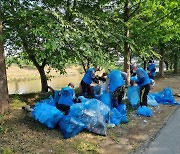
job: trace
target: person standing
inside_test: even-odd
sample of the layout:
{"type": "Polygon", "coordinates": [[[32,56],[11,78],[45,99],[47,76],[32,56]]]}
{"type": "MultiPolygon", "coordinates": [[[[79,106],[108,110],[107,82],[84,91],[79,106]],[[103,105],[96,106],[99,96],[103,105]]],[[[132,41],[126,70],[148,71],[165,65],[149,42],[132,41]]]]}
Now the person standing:
{"type": "Polygon", "coordinates": [[[135,63],[132,67],[133,72],[137,74],[137,78],[133,78],[135,79],[135,83],[137,83],[140,88],[140,103],[141,107],[143,106],[147,106],[147,97],[150,90],[150,79],[147,73],[143,68],[139,68],[135,63]]]}
{"type": "Polygon", "coordinates": [[[147,70],[148,70],[148,74],[149,78],[153,79],[153,81],[156,74],[156,66],[153,61],[154,60],[149,60],[147,70]]]}

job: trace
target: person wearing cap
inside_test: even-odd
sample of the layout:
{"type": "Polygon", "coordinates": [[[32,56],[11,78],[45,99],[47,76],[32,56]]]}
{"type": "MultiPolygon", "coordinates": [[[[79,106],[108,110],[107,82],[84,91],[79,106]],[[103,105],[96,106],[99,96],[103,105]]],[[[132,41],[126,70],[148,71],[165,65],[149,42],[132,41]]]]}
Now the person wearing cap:
{"type": "Polygon", "coordinates": [[[65,112],[65,115],[67,115],[71,105],[74,104],[74,103],[73,99],[75,98],[75,94],[74,87],[73,83],[69,83],[67,87],[62,88],[60,92],[59,91],[59,96],[60,96],[59,100],[56,104],[56,107],[60,110],[65,112]]]}
{"type": "Polygon", "coordinates": [[[154,79],[154,78],[156,74],[156,66],[153,61],[154,60],[149,60],[147,69],[148,71],[149,78],[154,79]]]}
{"type": "Polygon", "coordinates": [[[112,95],[113,108],[114,107],[118,107],[118,105],[122,103],[122,99],[124,96],[125,85],[125,81],[127,78],[127,74],[124,72],[119,71],[121,70],[113,70],[108,74],[107,79],[107,85],[109,90],[112,95]]]}
{"type": "Polygon", "coordinates": [[[88,97],[88,96],[92,97],[93,96],[90,85],[91,85],[92,81],[93,82],[98,84],[99,82],[99,81],[95,75],[95,72],[100,70],[99,69],[98,67],[94,68],[91,68],[87,70],[84,76],[81,81],[82,94],[84,97],[88,97]]]}
{"type": "Polygon", "coordinates": [[[140,88],[140,103],[141,107],[143,106],[147,106],[147,96],[150,90],[150,79],[147,73],[144,69],[139,67],[138,67],[135,63],[132,67],[133,72],[136,73],[136,78],[133,79],[135,83],[137,83],[140,88]]]}

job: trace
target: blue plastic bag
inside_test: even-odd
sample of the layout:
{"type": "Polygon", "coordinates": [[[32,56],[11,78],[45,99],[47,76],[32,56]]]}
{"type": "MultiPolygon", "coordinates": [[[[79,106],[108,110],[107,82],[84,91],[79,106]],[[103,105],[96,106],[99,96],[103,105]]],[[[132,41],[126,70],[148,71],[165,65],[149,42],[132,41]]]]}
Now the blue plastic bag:
{"type": "Polygon", "coordinates": [[[105,115],[107,115],[110,110],[107,106],[100,101],[95,99],[89,99],[88,101],[83,103],[77,104],[72,105],[69,112],[69,115],[76,118],[82,122],[86,125],[86,129],[97,134],[102,135],[106,135],[106,130],[105,115]]]}
{"type": "Polygon", "coordinates": [[[148,105],[153,106],[159,106],[158,102],[156,101],[155,96],[149,93],[147,97],[148,99],[148,105]]]}
{"type": "Polygon", "coordinates": [[[126,105],[124,104],[120,104],[117,108],[117,109],[121,114],[122,115],[121,119],[121,123],[128,123],[129,121],[127,117],[126,110],[126,105]]]}
{"type": "Polygon", "coordinates": [[[141,107],[140,105],[137,110],[137,114],[140,115],[148,117],[151,117],[153,115],[152,111],[149,107],[143,106],[141,107]]]}
{"type": "Polygon", "coordinates": [[[94,97],[97,99],[99,99],[101,94],[101,86],[100,85],[96,85],[95,87],[94,85],[94,97]]]}
{"type": "Polygon", "coordinates": [[[158,93],[154,93],[151,95],[155,96],[155,98],[157,102],[163,104],[176,105],[180,105],[174,98],[173,93],[170,87],[169,87],[167,88],[166,88],[162,91],[158,93]]]}
{"type": "Polygon", "coordinates": [[[115,124],[116,126],[120,125],[122,116],[120,112],[115,108],[114,107],[111,111],[110,116],[110,122],[111,124],[115,124]]]}
{"type": "Polygon", "coordinates": [[[104,116],[105,116],[110,112],[110,108],[102,102],[96,99],[92,99],[88,100],[88,101],[84,103],[85,109],[88,109],[93,110],[97,112],[98,112],[104,116]]]}
{"type": "Polygon", "coordinates": [[[100,102],[101,101],[111,109],[112,109],[112,103],[111,98],[111,94],[104,91],[100,98],[100,102]]]}
{"type": "Polygon", "coordinates": [[[85,102],[89,100],[90,99],[83,97],[85,96],[80,96],[77,98],[81,100],[81,102],[85,102]]]}
{"type": "Polygon", "coordinates": [[[126,115],[126,105],[124,104],[120,104],[117,108],[117,109],[122,115],[126,115]]]}
{"type": "Polygon", "coordinates": [[[128,99],[130,103],[132,106],[133,107],[135,107],[139,104],[140,100],[140,90],[139,86],[131,86],[129,87],[128,88],[127,94],[128,98],[128,99]]]}
{"type": "Polygon", "coordinates": [[[58,102],[60,97],[59,94],[61,92],[56,90],[54,93],[54,102],[58,102]]]}
{"type": "Polygon", "coordinates": [[[80,121],[74,117],[73,117],[69,115],[68,116],[64,116],[62,120],[61,120],[59,124],[60,130],[63,135],[65,139],[73,137],[83,130],[86,127],[85,124],[80,121]]]}
{"type": "Polygon", "coordinates": [[[48,99],[41,100],[40,103],[45,103],[50,105],[56,107],[55,101],[54,100],[51,94],[48,99]]]}
{"type": "Polygon", "coordinates": [[[46,103],[37,103],[34,108],[34,112],[33,110],[32,115],[35,119],[49,128],[54,128],[59,122],[63,117],[63,113],[57,109],[57,108],[46,103]]]}

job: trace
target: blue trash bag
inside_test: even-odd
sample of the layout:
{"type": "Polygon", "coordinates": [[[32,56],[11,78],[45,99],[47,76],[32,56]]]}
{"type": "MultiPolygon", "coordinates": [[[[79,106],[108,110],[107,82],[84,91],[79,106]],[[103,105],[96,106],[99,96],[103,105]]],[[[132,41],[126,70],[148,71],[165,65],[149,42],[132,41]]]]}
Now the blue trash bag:
{"type": "Polygon", "coordinates": [[[117,110],[121,113],[122,117],[121,119],[121,123],[128,123],[129,121],[127,117],[126,110],[126,104],[120,104],[117,108],[117,110]]]}
{"type": "Polygon", "coordinates": [[[104,91],[102,95],[100,97],[100,101],[101,101],[111,109],[112,109],[112,105],[111,94],[104,91]]]}
{"type": "Polygon", "coordinates": [[[140,100],[140,90],[139,86],[131,86],[129,87],[128,88],[127,94],[128,98],[128,99],[130,103],[132,106],[133,107],[135,107],[139,104],[140,100]]]}
{"type": "Polygon", "coordinates": [[[104,116],[106,116],[110,111],[109,107],[102,102],[96,99],[87,99],[89,100],[81,103],[74,104],[70,107],[69,114],[70,112],[73,117],[74,113],[76,116],[76,112],[79,112],[86,109],[90,109],[95,111],[98,112],[104,116]]]}
{"type": "Polygon", "coordinates": [[[88,101],[84,103],[85,109],[90,109],[98,112],[104,116],[105,116],[110,112],[110,108],[102,102],[100,100],[94,99],[89,99],[88,101]]]}
{"type": "Polygon", "coordinates": [[[159,106],[158,102],[156,100],[154,95],[150,93],[149,93],[147,97],[148,99],[148,105],[153,106],[159,106]]]}
{"type": "Polygon", "coordinates": [[[120,125],[122,116],[120,112],[115,108],[114,107],[111,111],[110,116],[110,122],[111,124],[115,124],[116,126],[120,125]]]}
{"type": "Polygon", "coordinates": [[[94,85],[94,97],[95,99],[99,99],[101,94],[101,86],[100,85],[96,85],[95,87],[94,85]]]}
{"type": "Polygon", "coordinates": [[[100,95],[101,91],[101,86],[100,85],[96,85],[95,87],[94,85],[94,95],[100,95]]]}
{"type": "Polygon", "coordinates": [[[106,135],[106,128],[105,117],[110,111],[109,107],[105,105],[105,104],[98,100],[94,99],[90,99],[87,101],[82,103],[76,104],[74,104],[70,107],[69,114],[70,115],[76,118],[82,122],[86,125],[86,129],[97,134],[102,135],[106,135]]]}
{"type": "Polygon", "coordinates": [[[59,125],[60,130],[66,140],[67,139],[73,137],[83,130],[86,127],[84,123],[83,123],[79,120],[74,117],[73,117],[69,115],[68,116],[64,116],[60,122],[59,125]]]}
{"type": "Polygon", "coordinates": [[[54,100],[51,94],[48,99],[45,99],[38,102],[43,103],[45,103],[50,105],[56,107],[55,101],[54,100]]]}
{"type": "MultiPolygon", "coordinates": [[[[106,136],[106,124],[104,116],[99,113],[99,112],[89,109],[84,109],[86,110],[82,110],[82,111],[77,113],[76,111],[76,115],[75,117],[86,125],[86,129],[97,134],[106,136]]],[[[70,114],[71,116],[71,111],[70,114]]]]}
{"type": "Polygon", "coordinates": [[[89,100],[90,99],[83,97],[85,96],[80,96],[77,98],[81,100],[81,102],[85,102],[89,100]]]}
{"type": "Polygon", "coordinates": [[[84,103],[78,103],[71,105],[69,112],[69,113],[72,117],[76,117],[78,113],[81,113],[84,109],[85,111],[85,107],[84,103]]]}
{"type": "Polygon", "coordinates": [[[126,115],[126,105],[125,104],[121,104],[119,105],[118,105],[117,109],[122,115],[126,115]]]}
{"type": "Polygon", "coordinates": [[[162,91],[158,93],[154,93],[151,95],[154,95],[157,102],[161,104],[176,105],[180,105],[180,103],[177,102],[174,98],[173,93],[170,87],[166,88],[162,91]]]}
{"type": "Polygon", "coordinates": [[[143,106],[141,107],[140,105],[137,110],[137,114],[140,115],[148,117],[151,117],[153,115],[152,111],[149,107],[143,106]]]}
{"type": "Polygon", "coordinates": [[[54,101],[57,102],[59,101],[60,96],[59,95],[60,91],[57,91],[57,89],[54,93],[54,101]]]}
{"type": "Polygon", "coordinates": [[[82,122],[86,125],[86,129],[90,131],[91,132],[93,132],[100,135],[106,135],[106,128],[107,130],[106,125],[104,115],[103,115],[97,110],[91,109],[89,106],[89,102],[87,106],[86,101],[85,103],[75,104],[71,106],[69,113],[70,116],[71,114],[71,116],[76,118],[82,122]]]}
{"type": "Polygon", "coordinates": [[[34,112],[33,110],[32,115],[35,119],[49,128],[51,128],[51,129],[55,127],[63,117],[63,113],[57,109],[57,108],[46,103],[37,103],[34,108],[34,112]]]}

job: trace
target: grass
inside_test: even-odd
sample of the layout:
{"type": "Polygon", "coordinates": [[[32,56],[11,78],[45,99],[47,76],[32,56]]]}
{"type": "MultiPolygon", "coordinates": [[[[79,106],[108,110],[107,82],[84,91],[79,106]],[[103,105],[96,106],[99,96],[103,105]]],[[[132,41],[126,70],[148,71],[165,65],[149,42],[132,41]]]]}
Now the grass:
{"type": "Polygon", "coordinates": [[[0,153],[3,154],[13,154],[13,153],[10,148],[5,148],[1,150],[0,149],[0,153]]]}

